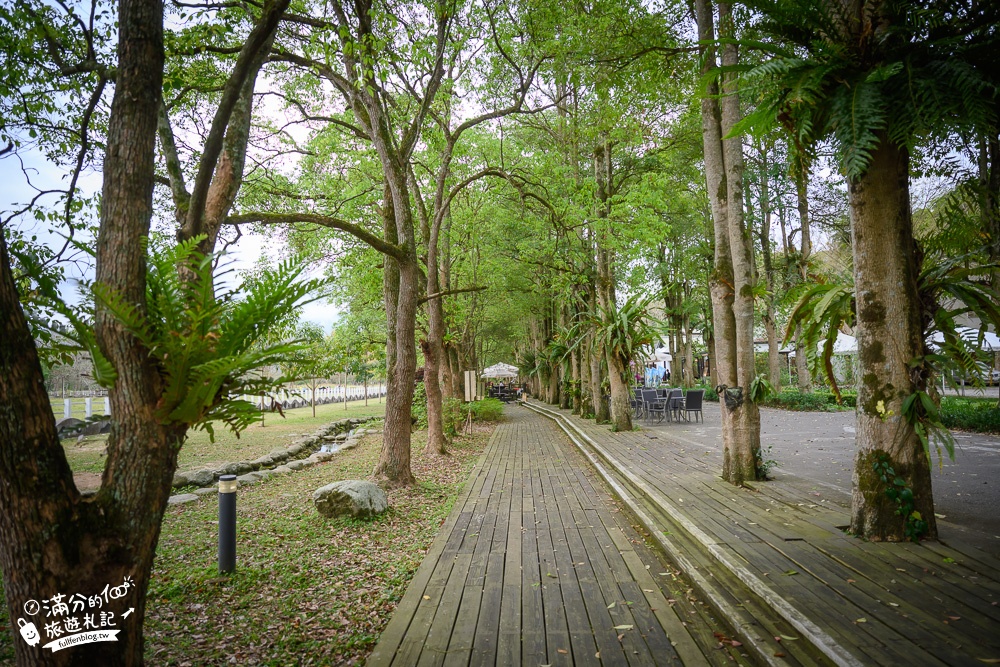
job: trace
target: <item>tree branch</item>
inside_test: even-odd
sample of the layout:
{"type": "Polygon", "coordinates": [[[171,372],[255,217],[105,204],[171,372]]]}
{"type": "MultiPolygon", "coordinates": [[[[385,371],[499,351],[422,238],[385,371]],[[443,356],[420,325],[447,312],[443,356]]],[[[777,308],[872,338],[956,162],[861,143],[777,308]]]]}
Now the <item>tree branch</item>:
{"type": "Polygon", "coordinates": [[[270,6],[265,8],[263,16],[251,32],[238,58],[235,66],[227,82],[209,133],[205,143],[189,205],[188,215],[185,226],[190,238],[201,233],[202,223],[208,193],[214,171],[223,147],[225,133],[232,113],[241,95],[245,82],[250,75],[256,76],[256,71],[253,67],[254,62],[258,60],[259,53],[272,38],[290,0],[275,0],[270,6]]]}
{"type": "Polygon", "coordinates": [[[182,222],[189,212],[191,197],[185,185],[183,173],[174,137],[165,103],[161,101],[161,105],[157,125],[157,131],[164,157],[168,176],[167,183],[170,187],[175,209],[175,216],[178,222],[182,222]]]}
{"type": "Polygon", "coordinates": [[[431,300],[459,294],[482,291],[489,288],[486,286],[475,286],[477,287],[472,287],[441,291],[421,298],[417,301],[419,306],[431,300]]]}
{"type": "Polygon", "coordinates": [[[260,213],[231,214],[225,224],[232,225],[255,223],[270,225],[308,223],[345,232],[364,242],[374,249],[399,261],[407,261],[408,257],[402,248],[394,244],[390,243],[355,224],[338,218],[310,213],[260,213]]]}

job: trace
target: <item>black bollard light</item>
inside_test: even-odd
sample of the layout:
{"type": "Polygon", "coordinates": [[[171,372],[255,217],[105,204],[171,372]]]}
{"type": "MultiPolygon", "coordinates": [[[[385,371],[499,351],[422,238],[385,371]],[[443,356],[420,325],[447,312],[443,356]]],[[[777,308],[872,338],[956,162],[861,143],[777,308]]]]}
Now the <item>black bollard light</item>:
{"type": "Polygon", "coordinates": [[[219,529],[218,562],[220,574],[235,571],[236,557],[236,493],[238,485],[236,475],[222,475],[219,479],[219,529]]]}

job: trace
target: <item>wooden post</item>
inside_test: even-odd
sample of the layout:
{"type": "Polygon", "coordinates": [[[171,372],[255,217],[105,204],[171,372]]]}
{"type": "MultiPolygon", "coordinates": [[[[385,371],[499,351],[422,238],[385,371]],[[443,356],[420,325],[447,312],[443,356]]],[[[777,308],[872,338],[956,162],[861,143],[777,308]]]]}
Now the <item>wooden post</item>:
{"type": "Polygon", "coordinates": [[[314,419],[316,416],[316,378],[312,378],[312,384],[311,399],[312,415],[314,419]]]}

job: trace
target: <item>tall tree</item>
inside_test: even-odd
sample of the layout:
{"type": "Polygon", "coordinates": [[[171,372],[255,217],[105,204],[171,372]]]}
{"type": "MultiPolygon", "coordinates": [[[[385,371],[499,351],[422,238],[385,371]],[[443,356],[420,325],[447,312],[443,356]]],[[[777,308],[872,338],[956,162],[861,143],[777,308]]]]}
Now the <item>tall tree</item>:
{"type": "MultiPolygon", "coordinates": [[[[304,13],[286,15],[287,22],[296,29],[279,45],[275,59],[288,63],[298,74],[310,77],[305,89],[313,91],[317,79],[334,90],[342,102],[342,116],[307,111],[304,102],[296,98],[291,101],[311,119],[325,121],[369,142],[379,161],[384,187],[382,209],[383,233],[379,235],[353,222],[298,206],[289,213],[246,212],[236,217],[235,223],[258,222],[273,224],[308,223],[330,227],[352,235],[385,255],[384,292],[387,323],[387,370],[386,435],[374,475],[395,486],[413,483],[410,446],[411,410],[417,357],[415,340],[417,311],[425,280],[418,252],[418,228],[413,208],[410,163],[427,117],[447,72],[444,63],[456,15],[454,4],[441,0],[399,8],[375,0],[307,5],[304,13]]],[[[324,110],[327,100],[320,100],[318,106],[324,110]]]]}
{"type": "MultiPolygon", "coordinates": [[[[695,5],[700,40],[704,47],[702,71],[711,79],[702,100],[702,119],[706,177],[714,224],[715,258],[712,281],[713,327],[716,366],[722,404],[724,447],[723,475],[730,483],[737,484],[756,479],[760,432],[759,411],[748,392],[754,374],[753,351],[753,291],[749,247],[743,221],[742,160],[742,138],[735,130],[741,116],[732,70],[723,76],[722,104],[718,100],[718,65],[713,44],[716,39],[714,11],[709,0],[698,0],[695,5]]],[[[730,5],[720,3],[720,36],[733,37],[730,5]]],[[[723,48],[722,64],[734,69],[737,63],[735,47],[730,38],[723,48]]]]}
{"type": "Polygon", "coordinates": [[[941,135],[958,126],[986,127],[994,117],[996,93],[981,68],[981,55],[997,46],[996,26],[1000,10],[995,4],[903,3],[880,0],[798,0],[794,2],[752,2],[764,17],[761,27],[784,50],[759,70],[770,95],[750,124],[778,118],[805,147],[831,135],[848,182],[857,310],[857,329],[861,375],[857,405],[857,447],[853,483],[851,531],[872,540],[900,540],[921,535],[936,536],[928,452],[915,429],[926,416],[916,396],[927,392],[931,368],[924,353],[917,279],[921,258],[914,242],[909,190],[911,153],[921,137],[941,135]],[[886,488],[898,477],[908,498],[902,506],[886,488]]]}
{"type": "MultiPolygon", "coordinates": [[[[173,281],[172,294],[194,297],[177,284],[174,261],[192,262],[191,245],[161,263],[147,268],[147,240],[152,212],[156,131],[161,103],[163,67],[163,6],[160,2],[121,0],[117,16],[118,58],[113,66],[95,61],[98,55],[88,50],[86,65],[114,74],[114,91],[104,144],[102,202],[96,252],[96,293],[99,297],[94,330],[96,345],[91,351],[104,381],[112,382],[109,393],[114,417],[101,486],[95,495],[80,495],[57,434],[39,360],[11,273],[5,238],[0,238],[0,370],[0,480],[0,561],[11,618],[18,617],[24,600],[41,596],[93,594],[129,579],[134,583],[134,613],[120,619],[118,641],[80,645],[66,651],[45,653],[22,642],[15,643],[18,664],[66,664],[141,665],[143,658],[142,626],[149,575],[179,451],[187,430],[225,404],[231,378],[194,374],[198,386],[185,392],[184,380],[170,374],[176,363],[152,349],[149,338],[163,323],[149,320],[168,306],[215,309],[210,271],[192,277],[193,292],[209,295],[206,303],[158,303],[156,314],[147,309],[147,269],[173,281]],[[149,323],[149,328],[134,327],[136,321],[149,323]]],[[[269,3],[240,53],[222,105],[230,104],[229,111],[217,115],[219,145],[233,106],[266,42],[287,2],[269,3]]],[[[207,193],[220,151],[208,146],[196,190],[207,193]]],[[[48,35],[42,13],[34,14],[40,30],[27,36],[48,35]]],[[[238,331],[237,348],[253,338],[248,331],[238,331]]],[[[184,337],[190,333],[178,325],[167,335],[184,337]]],[[[243,310],[261,325],[260,313],[243,310]]],[[[235,363],[239,375],[251,368],[235,363]]],[[[192,274],[200,274],[197,264],[189,264],[192,274]]],[[[272,294],[267,305],[278,311],[272,294]]],[[[234,342],[219,338],[220,347],[234,342]]],[[[83,32],[93,34],[93,22],[83,32]]],[[[91,71],[72,67],[69,72],[91,71]]]]}

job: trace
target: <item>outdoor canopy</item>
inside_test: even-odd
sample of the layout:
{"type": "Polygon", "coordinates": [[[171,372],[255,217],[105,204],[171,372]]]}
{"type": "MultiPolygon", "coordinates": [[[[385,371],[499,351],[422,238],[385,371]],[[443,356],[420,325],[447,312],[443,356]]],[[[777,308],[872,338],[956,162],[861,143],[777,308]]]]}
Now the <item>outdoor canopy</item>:
{"type": "Polygon", "coordinates": [[[503,363],[499,363],[485,369],[480,378],[488,379],[505,378],[516,378],[519,373],[518,368],[512,365],[503,363]]]}

